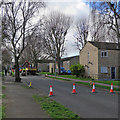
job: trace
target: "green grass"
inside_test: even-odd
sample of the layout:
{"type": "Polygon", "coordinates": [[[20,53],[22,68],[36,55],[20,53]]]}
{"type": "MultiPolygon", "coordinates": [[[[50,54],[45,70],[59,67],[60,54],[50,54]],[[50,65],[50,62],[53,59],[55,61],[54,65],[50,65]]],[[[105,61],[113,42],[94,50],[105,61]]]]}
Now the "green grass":
{"type": "Polygon", "coordinates": [[[5,98],[7,96],[4,94],[2,94],[2,98],[5,98]]]}
{"type": "MultiPolygon", "coordinates": [[[[82,82],[76,81],[75,83],[87,86],[91,87],[93,86],[89,84],[91,83],[82,82]]],[[[108,86],[96,85],[95,84],[96,88],[101,88],[105,89],[110,90],[110,87],[108,86]]],[[[61,78],[57,78],[49,76],[47,77],[60,80],[68,81],[72,81],[70,80],[63,79],[61,78]]],[[[120,91],[120,88],[116,88],[114,87],[115,92],[116,91],[120,91]]],[[[94,80],[94,82],[95,82],[95,81],[94,80]]]]}
{"type": "Polygon", "coordinates": [[[78,82],[78,81],[74,83],[85,85],[90,87],[90,83],[78,82]]]}
{"type": "Polygon", "coordinates": [[[120,81],[116,81],[110,80],[108,81],[93,81],[99,83],[107,84],[111,85],[112,82],[113,84],[114,85],[118,86],[119,85],[120,87],[120,81]]]}
{"type": "MultiPolygon", "coordinates": [[[[92,78],[80,78],[73,75],[56,75],[60,77],[65,77],[61,79],[63,79],[66,80],[64,78],[76,79],[80,80],[91,81],[92,81],[92,78]]],[[[112,85],[110,84],[113,83],[113,85],[120,86],[120,81],[108,80],[110,81],[95,81],[93,82],[106,84],[112,85]]],[[[52,78],[52,77],[51,76],[51,78],[52,78]]],[[[53,78],[54,78],[54,77],[53,76],[53,78]]]]}
{"type": "Polygon", "coordinates": [[[0,99],[3,98],[7,97],[5,96],[7,95],[3,94],[1,96],[0,94],[0,99]]]}
{"type": "Polygon", "coordinates": [[[61,80],[67,81],[71,81],[71,80],[59,78],[54,78],[56,77],[47,76],[50,78],[61,80]]]}
{"type": "Polygon", "coordinates": [[[2,119],[2,105],[0,105],[0,119],[2,119]]]}
{"type": "MultiPolygon", "coordinates": [[[[61,77],[73,79],[86,80],[90,81],[91,80],[93,79],[91,78],[83,78],[77,77],[74,75],[57,75],[56,73],[56,76],[61,77]]],[[[49,72],[40,72],[40,74],[43,74],[54,75],[54,72],[53,74],[49,72]]]]}
{"type": "Polygon", "coordinates": [[[58,75],[56,76],[67,78],[73,79],[84,80],[89,81],[93,79],[91,78],[83,78],[77,77],[73,75],[58,75]]]}
{"type": "Polygon", "coordinates": [[[21,85],[21,87],[28,89],[31,88],[29,86],[25,85],[21,85]]]}
{"type": "Polygon", "coordinates": [[[53,74],[49,72],[40,72],[40,74],[43,74],[54,75],[54,72],[53,74]]]}
{"type": "Polygon", "coordinates": [[[4,77],[4,72],[0,72],[0,76],[4,77]]]}
{"type": "Polygon", "coordinates": [[[7,88],[4,86],[2,86],[3,91],[5,89],[7,88]]]}
{"type": "MultiPolygon", "coordinates": [[[[102,88],[108,90],[110,90],[110,87],[108,86],[104,86],[95,84],[95,87],[98,88],[102,88]]],[[[88,86],[92,88],[92,84],[91,86],[90,83],[79,82],[75,82],[75,83],[84,85],[88,86]]],[[[113,90],[118,91],[120,91],[120,88],[115,88],[114,86],[113,90]]]]}
{"type": "Polygon", "coordinates": [[[3,118],[1,119],[5,118],[5,108],[6,110],[5,104],[1,104],[3,105],[0,105],[0,118],[3,118]]]}
{"type": "Polygon", "coordinates": [[[40,96],[34,95],[32,96],[37,103],[41,105],[42,109],[46,111],[51,118],[56,118],[54,119],[63,118],[70,118],[68,119],[77,118],[81,118],[79,116],[71,111],[67,108],[53,100],[46,96],[40,96]]]}

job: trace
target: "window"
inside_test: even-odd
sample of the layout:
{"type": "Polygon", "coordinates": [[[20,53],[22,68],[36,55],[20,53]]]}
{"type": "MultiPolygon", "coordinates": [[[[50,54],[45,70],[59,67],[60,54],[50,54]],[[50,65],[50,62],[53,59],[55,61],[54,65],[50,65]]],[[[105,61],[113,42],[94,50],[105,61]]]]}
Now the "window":
{"type": "Polygon", "coordinates": [[[108,52],[106,51],[101,51],[101,57],[108,57],[108,52]]]}
{"type": "Polygon", "coordinates": [[[108,71],[107,67],[101,67],[101,73],[108,73],[108,71]]]}

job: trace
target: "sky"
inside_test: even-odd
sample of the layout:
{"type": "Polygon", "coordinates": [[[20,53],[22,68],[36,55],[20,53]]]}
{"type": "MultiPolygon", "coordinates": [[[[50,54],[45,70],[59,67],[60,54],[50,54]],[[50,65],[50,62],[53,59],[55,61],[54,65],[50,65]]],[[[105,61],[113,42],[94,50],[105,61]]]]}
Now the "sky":
{"type": "MultiPolygon", "coordinates": [[[[75,1],[71,0],[49,0],[49,1],[45,3],[47,3],[47,7],[44,11],[44,14],[48,14],[51,11],[56,10],[61,12],[67,15],[71,16],[72,20],[73,18],[73,23],[78,19],[80,18],[87,17],[88,17],[90,8],[89,9],[89,5],[85,2],[84,1],[86,0],[73,0],[75,1]]],[[[75,42],[75,38],[73,37],[74,31],[75,33],[74,25],[75,24],[71,24],[71,26],[66,37],[65,48],[65,50],[66,48],[65,53],[63,57],[67,57],[79,55],[79,50],[78,50],[76,45],[75,42]]]]}

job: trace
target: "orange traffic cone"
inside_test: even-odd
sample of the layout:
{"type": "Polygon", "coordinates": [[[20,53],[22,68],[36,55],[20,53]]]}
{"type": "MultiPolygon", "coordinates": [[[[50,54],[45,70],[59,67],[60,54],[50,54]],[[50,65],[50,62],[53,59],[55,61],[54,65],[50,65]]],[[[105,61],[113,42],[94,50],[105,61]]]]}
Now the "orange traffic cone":
{"type": "Polygon", "coordinates": [[[75,83],[73,83],[73,87],[72,94],[73,94],[77,93],[75,87],[75,83]]]}
{"type": "Polygon", "coordinates": [[[96,92],[95,91],[95,83],[93,83],[93,86],[92,93],[96,92]]]}
{"type": "Polygon", "coordinates": [[[51,97],[49,96],[53,96],[52,85],[50,85],[50,92],[48,96],[51,97]]]}
{"type": "Polygon", "coordinates": [[[113,93],[113,83],[111,83],[111,86],[110,93],[113,93]]]}

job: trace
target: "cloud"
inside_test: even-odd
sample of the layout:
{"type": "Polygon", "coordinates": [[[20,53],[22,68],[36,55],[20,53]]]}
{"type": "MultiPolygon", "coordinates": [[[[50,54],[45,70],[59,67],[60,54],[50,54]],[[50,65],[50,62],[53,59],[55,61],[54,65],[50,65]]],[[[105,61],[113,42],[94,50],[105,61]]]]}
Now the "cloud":
{"type": "Polygon", "coordinates": [[[55,1],[57,2],[50,2],[50,0],[47,4],[48,9],[51,10],[58,10],[66,14],[71,15],[75,17],[81,15],[79,16],[84,15],[88,15],[89,11],[89,7],[86,3],[81,0],[74,0],[74,2],[71,0],[73,2],[70,2],[70,0],[65,0],[65,2],[61,2],[58,0],[55,1]]]}
{"type": "MultiPolygon", "coordinates": [[[[45,14],[47,14],[51,11],[56,10],[68,15],[72,16],[74,22],[75,21],[77,20],[75,19],[78,19],[82,17],[88,17],[90,8],[89,9],[89,5],[88,5],[84,2],[81,0],[57,0],[53,1],[55,0],[49,0],[47,4],[47,7],[45,11],[45,14]]],[[[79,54],[79,49],[78,51],[75,43],[75,37],[74,39],[73,35],[75,31],[72,26],[68,33],[66,37],[65,48],[66,48],[65,55],[66,56],[74,56],[79,54]]]]}

